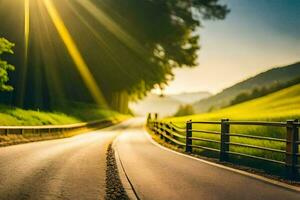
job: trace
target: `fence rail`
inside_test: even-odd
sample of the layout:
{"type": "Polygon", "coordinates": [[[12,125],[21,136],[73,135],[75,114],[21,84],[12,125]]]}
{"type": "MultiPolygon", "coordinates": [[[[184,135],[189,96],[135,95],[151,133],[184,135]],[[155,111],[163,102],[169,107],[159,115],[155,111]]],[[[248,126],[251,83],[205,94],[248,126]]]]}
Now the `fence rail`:
{"type": "Polygon", "coordinates": [[[299,178],[300,161],[299,144],[300,146],[299,132],[300,123],[296,120],[289,120],[285,122],[242,121],[231,121],[228,119],[223,119],[219,121],[187,121],[185,127],[178,126],[172,122],[162,122],[157,119],[157,114],[153,120],[149,114],[147,122],[147,127],[167,142],[171,142],[183,147],[187,153],[191,153],[195,147],[196,148],[211,151],[219,153],[219,157],[220,161],[229,161],[229,155],[241,156],[253,159],[265,161],[282,165],[286,167],[288,178],[293,180],[299,178]],[[286,139],[271,137],[261,136],[236,133],[232,133],[229,128],[234,125],[243,126],[257,126],[285,128],[286,130],[286,139]],[[280,154],[284,156],[285,160],[283,161],[239,152],[234,151],[230,151],[230,146],[235,146],[242,147],[280,154]],[[285,144],[285,150],[250,144],[230,141],[232,137],[253,139],[266,141],[277,142],[285,144]],[[216,125],[220,127],[220,131],[201,130],[193,127],[196,124],[202,125],[200,124],[216,125]],[[213,148],[197,144],[193,144],[193,141],[201,141],[215,144],[219,146],[219,148],[213,148]],[[201,133],[216,135],[219,135],[219,140],[215,139],[209,139],[201,136],[201,133]],[[200,133],[197,137],[192,134],[194,133],[200,133]]]}
{"type": "Polygon", "coordinates": [[[99,120],[90,122],[73,124],[69,125],[56,125],[36,126],[0,126],[0,135],[11,135],[9,134],[22,135],[28,133],[41,135],[46,133],[51,134],[57,134],[72,131],[79,130],[84,128],[88,128],[104,126],[108,126],[112,124],[113,124],[113,120],[106,119],[104,120],[99,120]]]}

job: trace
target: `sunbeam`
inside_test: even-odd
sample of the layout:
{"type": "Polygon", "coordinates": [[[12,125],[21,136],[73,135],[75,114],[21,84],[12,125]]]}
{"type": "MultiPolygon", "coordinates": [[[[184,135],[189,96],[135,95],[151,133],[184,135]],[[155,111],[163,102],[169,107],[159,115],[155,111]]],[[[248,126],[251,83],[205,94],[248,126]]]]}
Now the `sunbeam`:
{"type": "Polygon", "coordinates": [[[24,9],[25,17],[24,24],[25,22],[24,27],[25,43],[25,62],[27,62],[28,52],[29,37],[30,31],[29,33],[30,29],[30,11],[29,0],[23,0],[25,1],[24,4],[24,9]]]}
{"type": "Polygon", "coordinates": [[[120,58],[113,55],[116,53],[114,53],[112,48],[110,44],[106,41],[104,37],[101,37],[100,32],[97,32],[88,21],[84,19],[84,18],[78,11],[74,6],[73,4],[68,1],[67,2],[69,7],[74,13],[78,19],[82,24],[86,26],[87,30],[89,30],[93,35],[96,39],[100,46],[104,46],[107,53],[106,55],[112,60],[110,61],[115,63],[114,64],[119,67],[117,68],[124,73],[130,78],[132,77],[131,73],[130,73],[126,70],[124,68],[122,65],[122,64],[118,59],[120,58]]]}
{"type": "Polygon", "coordinates": [[[17,94],[17,99],[16,101],[19,106],[23,106],[26,87],[27,72],[28,62],[28,58],[30,31],[30,0],[24,0],[24,23],[24,27],[23,32],[24,36],[23,42],[24,40],[24,60],[23,67],[20,71],[19,88],[17,88],[18,93],[17,94]]]}
{"type": "Polygon", "coordinates": [[[88,67],[83,58],[70,34],[51,0],[43,0],[43,2],[56,28],[66,47],[76,66],[83,80],[90,92],[96,102],[100,105],[105,106],[107,105],[105,101],[101,91],[96,82],[88,67]]]}

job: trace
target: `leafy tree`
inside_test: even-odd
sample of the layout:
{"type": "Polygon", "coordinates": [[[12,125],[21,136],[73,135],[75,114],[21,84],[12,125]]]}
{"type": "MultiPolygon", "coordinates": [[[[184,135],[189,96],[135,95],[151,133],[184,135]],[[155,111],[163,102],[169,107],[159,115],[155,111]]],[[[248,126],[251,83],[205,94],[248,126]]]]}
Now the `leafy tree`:
{"type": "Polygon", "coordinates": [[[144,61],[144,65],[129,66],[128,69],[133,72],[136,71],[140,73],[135,78],[136,82],[133,86],[122,88],[130,92],[133,90],[134,92],[143,93],[152,89],[155,84],[162,88],[174,77],[173,69],[181,67],[192,67],[197,66],[197,62],[199,46],[199,35],[195,33],[202,24],[202,20],[209,20],[224,19],[226,15],[229,11],[226,6],[219,4],[218,0],[156,0],[152,1],[144,0],[105,0],[103,1],[94,1],[107,13],[130,35],[140,44],[143,51],[144,61]]]}
{"type": "Polygon", "coordinates": [[[188,104],[189,105],[181,105],[178,110],[174,115],[176,117],[190,115],[196,114],[195,113],[193,106],[188,104]]]}
{"type": "MultiPolygon", "coordinates": [[[[3,91],[12,91],[13,89],[13,87],[9,85],[7,85],[7,83],[9,80],[8,71],[12,71],[15,69],[14,66],[11,65],[6,62],[8,61],[5,61],[0,58],[0,90],[3,91]]],[[[13,53],[12,47],[15,45],[4,38],[0,38],[0,55],[4,53],[14,54],[13,53]]]]}
{"type": "MultiPolygon", "coordinates": [[[[215,20],[224,19],[228,12],[228,8],[217,0],[99,0],[77,1],[61,0],[53,2],[66,27],[102,91],[107,101],[114,109],[126,111],[128,100],[142,98],[149,91],[155,87],[164,88],[174,77],[173,70],[176,68],[197,66],[197,57],[200,46],[200,40],[196,29],[201,28],[203,20],[215,20]],[[91,6],[87,2],[92,2],[96,9],[88,10],[91,6]]],[[[17,73],[12,74],[11,82],[15,89],[12,95],[0,94],[0,102],[9,99],[15,105],[19,101],[24,101],[20,106],[35,108],[49,108],[59,100],[92,102],[93,100],[87,89],[66,48],[45,8],[40,1],[30,1],[31,7],[36,8],[30,14],[30,29],[28,51],[28,57],[24,63],[24,38],[23,1],[12,3],[6,0],[0,8],[0,15],[1,31],[19,44],[15,50],[16,54],[11,62],[18,67],[17,73]]]]}

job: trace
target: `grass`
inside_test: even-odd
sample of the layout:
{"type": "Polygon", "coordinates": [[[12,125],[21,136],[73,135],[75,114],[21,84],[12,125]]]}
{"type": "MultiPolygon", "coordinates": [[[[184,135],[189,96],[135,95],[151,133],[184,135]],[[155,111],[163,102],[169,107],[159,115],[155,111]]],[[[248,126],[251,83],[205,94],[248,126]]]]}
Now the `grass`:
{"type": "Polygon", "coordinates": [[[109,110],[102,109],[101,107],[92,104],[76,103],[69,103],[68,105],[57,109],[57,111],[51,111],[27,110],[19,108],[13,107],[9,107],[4,105],[0,105],[0,125],[3,126],[38,125],[54,125],[71,124],[89,121],[105,119],[110,118],[118,119],[120,120],[124,119],[129,116],[122,115],[116,112],[109,110]]]}
{"type": "Polygon", "coordinates": [[[64,113],[58,112],[37,111],[33,110],[26,110],[18,108],[13,107],[9,107],[1,105],[0,108],[0,125],[3,126],[7,126],[12,125],[10,126],[29,125],[49,125],[68,124],[77,123],[81,122],[81,120],[73,116],[64,113]]]}
{"type": "Polygon", "coordinates": [[[175,118],[168,118],[169,121],[184,122],[191,119],[200,121],[201,120],[219,120],[223,118],[228,118],[232,120],[255,120],[278,121],[282,121],[282,120],[298,118],[300,117],[300,84],[284,89],[266,96],[249,101],[226,108],[212,112],[208,113],[194,115],[175,118]]]}
{"type": "MultiPolygon", "coordinates": [[[[69,103],[62,107],[55,109],[60,111],[51,111],[27,110],[13,107],[9,107],[4,105],[0,105],[0,126],[15,126],[46,125],[53,125],[74,124],[76,123],[92,121],[104,119],[110,119],[115,122],[124,120],[130,117],[110,110],[104,109],[96,105],[92,104],[79,103],[73,102],[69,103]]],[[[22,143],[37,141],[70,137],[80,133],[85,132],[93,128],[86,128],[84,129],[61,133],[44,133],[42,134],[26,133],[19,135],[12,134],[4,135],[0,135],[0,147],[5,146],[22,143]]]]}
{"type": "MultiPolygon", "coordinates": [[[[223,118],[228,118],[231,120],[264,121],[285,121],[289,119],[295,119],[300,118],[300,84],[284,89],[266,96],[236,105],[213,112],[187,116],[163,119],[163,121],[171,121],[180,126],[184,126],[187,120],[200,121],[219,121],[223,118]]],[[[286,138],[285,128],[253,126],[231,125],[230,130],[234,133],[281,138],[286,138]]],[[[231,146],[230,151],[238,152],[261,157],[275,159],[280,161],[284,161],[285,155],[278,153],[274,153],[266,151],[243,147],[231,146]]],[[[232,142],[242,143],[272,148],[275,149],[285,150],[285,144],[280,142],[275,142],[263,140],[241,138],[235,137],[231,137],[232,142]]],[[[220,131],[220,125],[205,125],[193,124],[193,129],[220,131]]],[[[217,140],[220,140],[220,136],[202,133],[193,133],[193,136],[198,137],[217,140]]],[[[194,141],[195,144],[219,149],[219,145],[206,142],[194,141]]],[[[257,166],[260,165],[267,166],[259,162],[254,162],[251,160],[245,161],[245,158],[244,161],[238,160],[239,163],[244,162],[248,165],[253,165],[257,166]]],[[[207,151],[195,150],[196,152],[205,154],[207,151]]],[[[276,166],[272,166],[272,170],[276,170],[276,166]]],[[[270,166],[266,167],[270,169],[270,166]]]]}

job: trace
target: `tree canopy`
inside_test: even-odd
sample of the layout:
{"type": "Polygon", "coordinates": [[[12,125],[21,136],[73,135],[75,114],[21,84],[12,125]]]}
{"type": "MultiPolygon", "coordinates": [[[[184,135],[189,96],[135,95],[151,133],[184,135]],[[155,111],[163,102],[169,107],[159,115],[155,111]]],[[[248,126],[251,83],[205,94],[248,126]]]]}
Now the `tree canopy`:
{"type": "Polygon", "coordinates": [[[137,44],[140,44],[140,48],[132,47],[142,51],[145,55],[141,55],[145,63],[141,65],[132,66],[128,66],[128,69],[132,68],[132,71],[139,71],[138,76],[135,77],[139,83],[129,88],[123,88],[131,90],[137,88],[138,92],[144,92],[152,89],[155,84],[163,86],[173,79],[173,69],[180,67],[192,67],[197,66],[198,51],[200,47],[199,36],[196,29],[202,26],[202,20],[207,19],[215,20],[216,19],[224,19],[226,15],[229,11],[226,6],[218,4],[218,0],[162,0],[147,1],[135,0],[122,1],[124,0],[105,0],[103,1],[96,1],[102,9],[106,12],[135,40],[137,44]],[[145,91],[141,90],[142,86],[145,91]]]}
{"type": "MultiPolygon", "coordinates": [[[[65,26],[64,32],[68,32],[74,44],[78,50],[106,99],[110,103],[120,104],[123,100],[120,96],[140,98],[156,86],[164,87],[174,76],[173,69],[183,67],[192,67],[197,66],[198,51],[200,47],[200,40],[197,29],[201,27],[203,20],[215,20],[224,19],[229,10],[225,5],[221,5],[218,0],[85,0],[52,0],[57,14],[62,20],[60,24],[65,26]]],[[[23,1],[13,2],[3,2],[0,11],[1,34],[17,43],[16,57],[10,61],[17,67],[17,71],[12,77],[12,83],[15,88],[14,94],[9,97],[14,104],[21,101],[25,106],[34,107],[51,107],[54,101],[61,99],[76,101],[94,101],[90,95],[81,75],[76,68],[67,48],[65,39],[61,37],[53,20],[49,15],[49,11],[41,0],[31,0],[30,5],[30,20],[28,30],[28,45],[24,45],[24,27],[26,30],[26,22],[24,25],[23,1]]],[[[2,99],[8,99],[5,95],[2,99]]]]}

